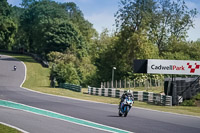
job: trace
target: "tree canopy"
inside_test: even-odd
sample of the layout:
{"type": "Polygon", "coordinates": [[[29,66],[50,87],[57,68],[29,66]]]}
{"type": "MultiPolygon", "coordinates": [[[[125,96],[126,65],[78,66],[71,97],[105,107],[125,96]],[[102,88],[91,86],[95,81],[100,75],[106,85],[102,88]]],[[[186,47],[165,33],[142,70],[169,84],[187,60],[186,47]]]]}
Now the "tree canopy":
{"type": "Polygon", "coordinates": [[[115,19],[116,31],[111,33],[106,28],[102,33],[98,34],[91,23],[83,17],[84,15],[77,5],[73,2],[66,2],[60,3],[50,0],[22,0],[21,7],[12,6],[7,3],[7,0],[0,0],[0,49],[25,51],[37,54],[50,62],[50,73],[51,77],[55,78],[58,83],[65,82],[82,85],[82,86],[93,85],[100,85],[100,81],[109,81],[112,77],[112,68],[116,66],[115,78],[119,80],[127,78],[131,79],[150,76],[138,75],[133,74],[133,59],[168,59],[191,60],[199,60],[200,56],[199,52],[200,46],[200,40],[190,42],[186,40],[188,29],[194,26],[193,21],[197,14],[196,9],[188,9],[186,3],[182,0],[121,0],[119,4],[119,8],[115,15],[115,19]]]}
{"type": "Polygon", "coordinates": [[[7,49],[11,50],[12,46],[13,46],[15,34],[17,30],[17,26],[14,22],[13,18],[11,16],[11,7],[7,2],[7,0],[1,0],[0,3],[0,48],[3,49],[7,49]]]}
{"type": "Polygon", "coordinates": [[[189,28],[193,26],[193,20],[197,13],[196,9],[189,10],[186,4],[183,0],[172,1],[166,0],[121,0],[120,8],[116,14],[116,25],[122,34],[124,39],[128,39],[129,35],[131,35],[130,33],[140,32],[145,30],[147,36],[150,41],[158,47],[159,51],[159,54],[162,54],[162,52],[167,50],[167,46],[170,41],[174,39],[181,40],[185,40],[187,36],[187,32],[189,28]]]}

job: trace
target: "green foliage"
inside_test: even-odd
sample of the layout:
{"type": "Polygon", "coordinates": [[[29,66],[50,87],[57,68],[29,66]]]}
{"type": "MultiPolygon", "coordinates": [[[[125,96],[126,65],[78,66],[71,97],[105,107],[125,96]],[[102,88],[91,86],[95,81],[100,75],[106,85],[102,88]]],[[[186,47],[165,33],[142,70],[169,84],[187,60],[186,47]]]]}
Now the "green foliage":
{"type": "MultiPolygon", "coordinates": [[[[87,48],[92,37],[95,32],[90,23],[84,19],[82,12],[78,8],[75,3],[69,2],[71,3],[66,3],[60,4],[53,1],[47,0],[36,1],[32,0],[24,0],[22,4],[26,7],[24,13],[21,17],[21,29],[26,33],[24,38],[28,38],[28,45],[27,50],[36,53],[41,54],[44,58],[46,54],[52,51],[64,52],[67,49],[72,49],[76,51],[78,57],[86,56],[88,51],[87,48]]],[[[26,41],[21,41],[24,42],[26,41]]]]}
{"type": "MultiPolygon", "coordinates": [[[[119,9],[115,15],[116,19],[116,25],[117,29],[115,33],[110,33],[106,28],[99,36],[91,23],[85,19],[83,13],[74,2],[60,3],[50,0],[22,0],[22,8],[9,6],[6,0],[2,0],[0,3],[0,48],[3,49],[26,51],[38,54],[44,58],[48,58],[51,65],[51,75],[56,77],[57,82],[66,82],[79,84],[83,86],[92,85],[99,86],[101,81],[109,81],[112,77],[112,68],[116,66],[115,75],[115,79],[120,80],[125,79],[135,79],[142,80],[149,77],[153,78],[153,75],[137,74],[133,74],[133,60],[138,59],[159,59],[192,60],[200,60],[200,41],[192,42],[188,42],[184,39],[186,38],[188,29],[193,26],[193,19],[197,13],[196,9],[189,10],[183,0],[172,1],[166,0],[157,1],[155,0],[120,0],[119,9]]],[[[162,75],[154,75],[154,78],[164,79],[162,75]]]]}
{"type": "Polygon", "coordinates": [[[76,70],[73,65],[72,63],[68,64],[65,64],[61,62],[62,63],[57,64],[52,66],[51,72],[51,76],[55,77],[59,85],[59,83],[69,83],[78,85],[80,84],[79,80],[80,80],[76,70]]]}
{"type": "Polygon", "coordinates": [[[9,16],[11,12],[11,8],[7,1],[8,0],[1,0],[0,3],[0,16],[9,16]]]}
{"type": "Polygon", "coordinates": [[[37,1],[35,0],[22,0],[21,6],[25,7],[23,8],[27,8],[33,3],[37,1]]]}
{"type": "MultiPolygon", "coordinates": [[[[18,28],[17,33],[12,36],[6,43],[4,37],[1,33],[0,39],[1,44],[1,48],[5,48],[9,47],[9,49],[14,48],[15,50],[26,51],[38,54],[44,58],[48,57],[51,64],[54,64],[51,69],[51,76],[54,76],[58,82],[66,82],[85,85],[92,82],[92,78],[91,77],[95,75],[96,68],[91,62],[91,57],[88,55],[90,47],[92,43],[92,38],[96,35],[96,31],[92,28],[92,24],[85,19],[81,10],[77,7],[75,3],[71,2],[67,3],[59,3],[49,0],[22,0],[22,4],[23,8],[16,7],[12,7],[11,14],[15,23],[18,28]],[[10,39],[10,45],[7,44],[10,39]]],[[[6,24],[5,21],[1,23],[6,24]]],[[[7,11],[2,9],[1,11],[7,11]]]]}
{"type": "Polygon", "coordinates": [[[195,97],[194,95],[194,99],[199,100],[200,100],[200,93],[198,93],[195,97]]]}
{"type": "Polygon", "coordinates": [[[116,72],[119,72],[119,73],[115,74],[119,76],[121,75],[119,75],[120,73],[120,71],[118,69],[119,69],[117,63],[118,58],[116,57],[120,55],[116,53],[121,51],[116,51],[115,47],[113,46],[115,46],[117,42],[117,38],[115,37],[109,37],[110,41],[106,42],[109,44],[102,44],[105,42],[99,44],[96,50],[98,54],[95,62],[98,69],[97,73],[98,77],[97,77],[100,83],[102,79],[104,81],[109,81],[111,78],[112,72],[111,74],[112,70],[112,67],[117,67],[117,70],[116,72]]]}
{"type": "Polygon", "coordinates": [[[164,51],[162,55],[163,57],[161,58],[167,59],[184,60],[199,60],[200,58],[200,53],[198,52],[200,47],[200,43],[198,41],[196,42],[189,42],[173,40],[170,44],[169,42],[168,49],[165,53],[164,51]]]}
{"type": "MultiPolygon", "coordinates": [[[[67,48],[72,47],[78,48],[77,49],[81,47],[81,40],[78,31],[74,28],[72,24],[64,22],[65,21],[57,22],[55,21],[57,20],[53,20],[49,23],[48,24],[52,26],[50,26],[43,30],[46,32],[42,33],[40,33],[44,35],[44,39],[42,43],[44,44],[43,48],[46,54],[52,51],[64,52],[67,48]]],[[[43,27],[48,23],[42,23],[43,26],[40,27],[43,27]]],[[[40,47],[40,52],[43,51],[40,47]]],[[[37,44],[37,41],[36,42],[37,44]]]]}
{"type": "Polygon", "coordinates": [[[189,43],[188,42],[189,48],[187,51],[187,54],[189,54],[191,59],[194,60],[200,60],[200,51],[199,53],[200,45],[200,41],[198,41],[189,43]]]}
{"type": "Polygon", "coordinates": [[[142,83],[147,80],[149,79],[154,80],[164,80],[164,75],[158,74],[145,74],[141,73],[143,74],[137,73],[129,73],[129,78],[128,76],[127,81],[129,79],[134,80],[138,82],[142,83]]]}
{"type": "Polygon", "coordinates": [[[89,42],[93,41],[90,39],[96,34],[96,30],[92,28],[92,24],[86,20],[84,18],[83,14],[79,8],[78,8],[76,4],[72,2],[67,2],[69,3],[65,3],[61,4],[62,8],[65,9],[66,13],[67,13],[70,20],[79,30],[84,39],[84,41],[89,42]]]}
{"type": "Polygon", "coordinates": [[[65,83],[65,82],[74,84],[76,83],[77,85],[86,86],[90,84],[92,84],[93,77],[95,76],[96,68],[91,62],[91,59],[88,57],[77,58],[76,54],[73,54],[73,51],[66,51],[64,54],[59,52],[52,52],[48,54],[48,58],[51,63],[52,63],[51,68],[51,76],[56,78],[57,82],[60,83],[65,83]],[[66,66],[72,71],[71,73],[67,73],[66,68],[67,70],[66,66]],[[70,65],[70,66],[67,65],[71,64],[70,65]],[[61,74],[64,73],[63,75],[61,74]]]}
{"type": "Polygon", "coordinates": [[[99,58],[99,55],[104,52],[108,49],[111,44],[112,46],[112,44],[115,39],[114,35],[110,35],[109,32],[109,30],[108,29],[104,29],[102,33],[99,36],[95,37],[96,38],[92,40],[92,44],[89,47],[89,55],[91,56],[92,62],[95,62],[96,59],[99,58]]]}
{"type": "Polygon", "coordinates": [[[95,84],[93,83],[95,79],[96,71],[96,67],[91,63],[91,59],[88,57],[83,57],[80,62],[78,66],[77,65],[77,70],[79,73],[79,74],[81,81],[81,85],[87,87],[87,85],[91,85],[95,84]]]}
{"type": "Polygon", "coordinates": [[[159,50],[159,54],[161,55],[163,51],[165,51],[168,44],[171,40],[171,38],[175,38],[178,40],[183,40],[186,38],[186,34],[189,28],[193,26],[193,22],[192,19],[196,16],[197,12],[196,9],[188,10],[186,3],[182,0],[178,0],[177,2],[173,1],[165,0],[160,1],[150,0],[121,0],[120,8],[116,14],[116,24],[122,35],[125,40],[130,37],[131,33],[136,33],[134,32],[146,30],[148,34],[145,35],[147,35],[149,40],[154,44],[156,44],[159,50]]]}
{"type": "Polygon", "coordinates": [[[191,100],[185,100],[182,104],[181,102],[181,106],[195,106],[195,100],[193,99],[191,100]]]}
{"type": "Polygon", "coordinates": [[[183,106],[197,106],[197,101],[200,100],[200,94],[199,92],[196,96],[192,96],[194,97],[190,100],[184,100],[183,103],[180,104],[183,106]]]}
{"type": "Polygon", "coordinates": [[[21,131],[16,130],[18,129],[12,128],[11,127],[1,124],[0,124],[0,132],[5,133],[21,133],[21,131]]]}
{"type": "Polygon", "coordinates": [[[14,39],[17,28],[17,26],[13,21],[11,18],[8,18],[0,16],[0,48],[3,49],[11,50],[12,46],[14,42],[14,39]]]}
{"type": "Polygon", "coordinates": [[[10,16],[14,19],[15,23],[17,23],[17,25],[20,25],[20,18],[23,13],[25,9],[15,6],[11,8],[11,12],[10,16]]]}
{"type": "Polygon", "coordinates": [[[129,38],[125,40],[121,37],[117,38],[113,37],[113,40],[112,40],[110,45],[107,46],[107,50],[106,50],[100,54],[99,54],[98,65],[99,72],[98,73],[102,79],[106,80],[110,80],[112,75],[111,71],[114,66],[117,68],[116,73],[116,79],[122,79],[131,75],[132,71],[133,60],[136,59],[144,59],[155,58],[159,58],[158,54],[158,50],[156,46],[151,43],[146,36],[145,32],[139,32],[137,33],[133,33],[129,38]],[[104,73],[101,72],[104,71],[104,73]]]}
{"type": "Polygon", "coordinates": [[[14,42],[14,40],[15,34],[17,30],[17,26],[14,22],[10,15],[11,13],[11,9],[10,4],[9,6],[6,0],[1,0],[0,3],[0,48],[3,49],[11,50],[12,46],[14,42]]]}
{"type": "Polygon", "coordinates": [[[67,63],[65,64],[71,63],[76,64],[77,60],[77,58],[74,54],[73,56],[73,53],[68,51],[64,54],[59,52],[52,52],[47,55],[49,61],[53,63],[58,64],[60,62],[67,63]]]}
{"type": "MultiPolygon", "coordinates": [[[[112,73],[112,67],[116,67],[115,75],[115,79],[119,80],[124,78],[135,79],[135,78],[142,79],[143,76],[131,74],[133,73],[132,65],[133,67],[133,60],[138,59],[157,59],[161,58],[166,59],[170,59],[187,60],[194,59],[198,60],[198,53],[196,50],[192,50],[195,46],[197,50],[199,45],[195,44],[191,44],[185,41],[186,34],[189,27],[192,27],[193,23],[192,18],[196,17],[196,9],[188,10],[186,4],[181,0],[176,2],[172,2],[167,0],[160,1],[150,0],[121,0],[120,7],[116,15],[116,24],[118,32],[114,36],[110,37],[104,32],[100,35],[100,39],[96,41],[94,46],[92,50],[97,52],[92,56],[96,58],[95,63],[98,69],[96,74],[98,75],[97,79],[103,81],[110,81],[112,73]]],[[[160,79],[164,79],[162,75],[157,77],[160,79]]],[[[148,74],[147,78],[150,76],[148,74]]]]}
{"type": "MultiPolygon", "coordinates": [[[[35,2],[31,3],[24,13],[21,17],[21,26],[20,28],[27,34],[25,34],[27,39],[28,37],[29,47],[28,51],[30,51],[36,53],[40,53],[44,55],[45,55],[46,51],[44,51],[47,46],[48,48],[48,44],[46,47],[46,42],[45,33],[48,32],[54,32],[53,28],[54,29],[57,28],[62,25],[62,20],[66,19],[67,17],[64,10],[60,8],[58,4],[54,2],[52,2],[48,0],[41,0],[43,1],[35,2]],[[58,27],[55,26],[59,25],[58,26],[58,27]]],[[[58,41],[59,44],[62,41],[58,41]]],[[[64,36],[60,37],[63,38],[63,37],[64,36]]]]}
{"type": "Polygon", "coordinates": [[[183,52],[173,52],[175,53],[167,52],[163,52],[163,57],[164,59],[177,60],[189,60],[190,58],[191,57],[183,52]]]}
{"type": "Polygon", "coordinates": [[[128,55],[128,57],[133,56],[127,60],[129,60],[138,59],[149,59],[156,58],[160,57],[158,55],[158,50],[156,46],[155,48],[155,44],[154,46],[150,40],[149,42],[147,35],[146,37],[146,33],[140,32],[142,33],[136,33],[134,34],[128,39],[127,44],[127,48],[126,52],[128,55]]]}

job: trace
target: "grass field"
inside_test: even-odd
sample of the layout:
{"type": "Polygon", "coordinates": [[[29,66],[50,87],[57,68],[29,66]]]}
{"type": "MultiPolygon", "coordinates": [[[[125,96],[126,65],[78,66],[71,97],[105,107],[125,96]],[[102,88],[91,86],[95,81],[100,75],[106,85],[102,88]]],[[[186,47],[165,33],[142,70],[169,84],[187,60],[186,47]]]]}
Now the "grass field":
{"type": "MultiPolygon", "coordinates": [[[[96,96],[85,94],[83,92],[87,92],[87,88],[82,89],[82,92],[83,93],[74,92],[69,90],[58,88],[50,88],[49,85],[50,84],[49,77],[49,69],[47,68],[43,68],[40,64],[35,62],[32,58],[28,56],[22,55],[8,54],[10,55],[16,58],[17,58],[25,63],[27,67],[27,77],[25,82],[23,86],[24,87],[34,90],[46,93],[63,96],[81,99],[94,101],[107,103],[114,104],[118,104],[120,100],[117,98],[104,97],[96,96]]],[[[143,102],[139,102],[135,101],[134,106],[136,107],[140,107],[150,109],[176,113],[183,114],[198,116],[200,116],[200,107],[188,106],[171,106],[173,107],[165,106],[161,106],[153,105],[143,102]]],[[[160,90],[158,87],[159,90],[154,90],[159,92],[163,90],[160,90]]]]}
{"type": "Polygon", "coordinates": [[[21,133],[21,132],[17,130],[10,127],[6,126],[2,124],[0,124],[0,133],[21,133]]]}

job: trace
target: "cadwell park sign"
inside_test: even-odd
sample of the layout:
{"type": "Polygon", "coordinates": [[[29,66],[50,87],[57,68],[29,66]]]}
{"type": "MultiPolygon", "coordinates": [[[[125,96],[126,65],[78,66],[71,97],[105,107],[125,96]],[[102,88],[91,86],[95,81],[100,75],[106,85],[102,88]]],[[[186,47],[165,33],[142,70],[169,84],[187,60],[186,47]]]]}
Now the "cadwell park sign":
{"type": "Polygon", "coordinates": [[[134,67],[134,73],[143,73],[160,74],[165,74],[188,75],[200,75],[200,61],[196,61],[180,60],[167,60],[153,59],[150,59],[146,60],[134,60],[134,64],[133,69],[134,67]]]}
{"type": "Polygon", "coordinates": [[[166,60],[152,59],[148,59],[147,68],[147,73],[151,73],[156,74],[156,73],[163,74],[175,74],[192,75],[200,75],[200,61],[195,61],[179,60],[166,60]]]}
{"type": "Polygon", "coordinates": [[[187,100],[190,99],[198,93],[200,92],[200,61],[177,60],[167,60],[153,59],[149,59],[147,60],[134,60],[133,66],[134,72],[135,73],[139,73],[158,74],[168,74],[172,75],[172,79],[168,78],[165,78],[164,83],[164,92],[166,96],[171,96],[172,98],[172,105],[177,105],[183,101],[183,100],[187,100]],[[178,77],[173,75],[197,75],[199,76],[195,76],[184,78],[178,77]]]}

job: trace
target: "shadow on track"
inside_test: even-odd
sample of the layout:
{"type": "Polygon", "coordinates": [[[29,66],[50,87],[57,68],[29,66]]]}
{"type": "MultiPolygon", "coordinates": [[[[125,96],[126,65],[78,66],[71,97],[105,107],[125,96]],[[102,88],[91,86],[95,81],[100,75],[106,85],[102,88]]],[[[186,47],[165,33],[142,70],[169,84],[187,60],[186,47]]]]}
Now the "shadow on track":
{"type": "Polygon", "coordinates": [[[115,115],[108,115],[108,117],[119,117],[121,116],[115,115]]]}

